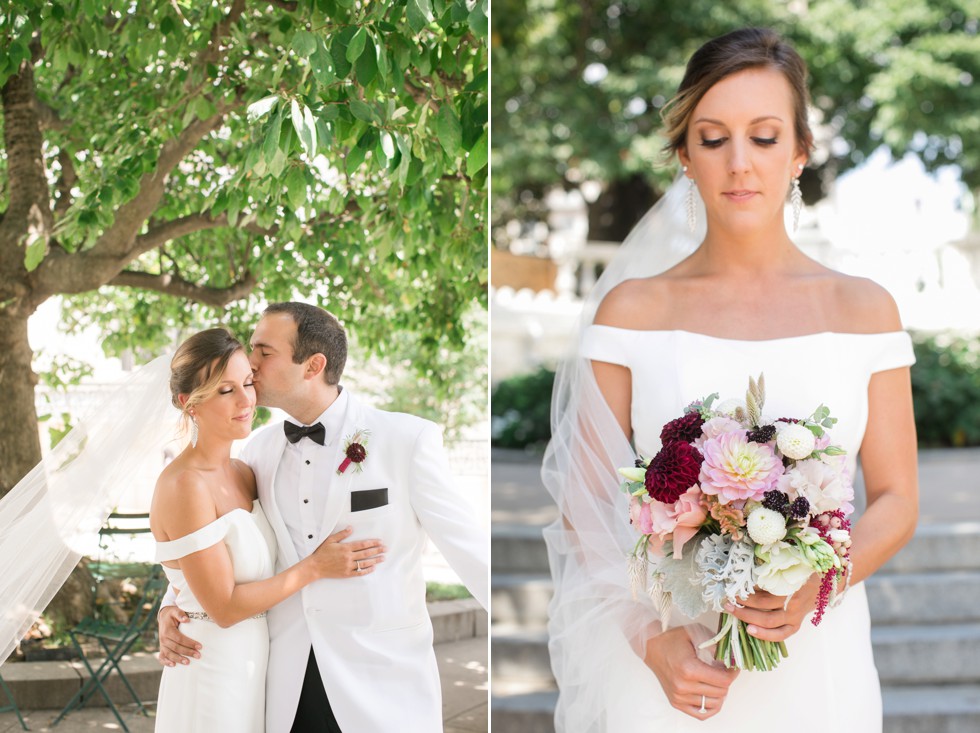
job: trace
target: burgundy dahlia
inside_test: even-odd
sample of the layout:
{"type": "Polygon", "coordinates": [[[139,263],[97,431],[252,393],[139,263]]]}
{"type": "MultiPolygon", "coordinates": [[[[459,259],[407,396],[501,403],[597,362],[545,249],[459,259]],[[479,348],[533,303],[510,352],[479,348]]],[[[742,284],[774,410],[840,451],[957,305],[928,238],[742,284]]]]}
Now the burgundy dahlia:
{"type": "Polygon", "coordinates": [[[697,411],[693,411],[686,414],[682,417],[669,422],[663,427],[661,434],[661,442],[665,445],[670,442],[675,441],[681,441],[689,443],[700,437],[704,420],[697,411]]]}
{"type": "Polygon", "coordinates": [[[653,459],[647,469],[645,476],[645,487],[651,497],[665,504],[672,504],[692,486],[697,483],[703,458],[702,454],[689,443],[682,440],[675,440],[664,444],[661,450],[653,459]]]}

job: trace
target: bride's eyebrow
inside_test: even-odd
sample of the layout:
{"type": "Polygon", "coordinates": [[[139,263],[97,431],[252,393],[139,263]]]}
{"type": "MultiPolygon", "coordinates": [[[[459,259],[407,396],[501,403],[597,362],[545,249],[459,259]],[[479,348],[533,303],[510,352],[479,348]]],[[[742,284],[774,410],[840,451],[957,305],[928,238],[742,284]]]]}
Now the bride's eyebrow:
{"type": "MultiPolygon", "coordinates": [[[[764,116],[757,117],[750,121],[749,125],[754,125],[764,121],[773,120],[783,122],[782,118],[775,115],[762,115],[764,116]]],[[[716,119],[708,118],[698,118],[695,122],[695,124],[702,123],[706,123],[721,126],[727,126],[726,123],[716,119]]]]}

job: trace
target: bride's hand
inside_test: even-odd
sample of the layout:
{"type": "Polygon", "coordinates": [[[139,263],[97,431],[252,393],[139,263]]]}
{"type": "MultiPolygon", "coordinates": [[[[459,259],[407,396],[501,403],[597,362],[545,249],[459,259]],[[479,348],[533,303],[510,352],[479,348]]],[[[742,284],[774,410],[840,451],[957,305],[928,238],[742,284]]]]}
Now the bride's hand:
{"type": "Polygon", "coordinates": [[[652,637],[646,644],[645,662],[657,677],[671,705],[675,708],[699,720],[710,718],[720,711],[730,686],[739,673],[737,669],[727,669],[707,664],[698,658],[694,644],[684,627],[678,627],[652,637]],[[703,698],[705,713],[700,712],[703,698]]]}
{"type": "Polygon", "coordinates": [[[352,534],[352,528],[348,527],[327,537],[308,559],[313,565],[315,575],[319,578],[350,578],[369,574],[373,572],[377,564],[384,561],[385,548],[381,540],[373,539],[348,542],[342,541],[352,534]]]}
{"type": "Polygon", "coordinates": [[[784,641],[799,630],[807,614],[815,609],[816,601],[823,576],[815,572],[802,588],[793,595],[786,605],[786,596],[777,596],[758,589],[742,602],[742,608],[734,607],[726,607],[726,611],[748,624],[747,632],[758,639],[769,641],[784,641]]]}

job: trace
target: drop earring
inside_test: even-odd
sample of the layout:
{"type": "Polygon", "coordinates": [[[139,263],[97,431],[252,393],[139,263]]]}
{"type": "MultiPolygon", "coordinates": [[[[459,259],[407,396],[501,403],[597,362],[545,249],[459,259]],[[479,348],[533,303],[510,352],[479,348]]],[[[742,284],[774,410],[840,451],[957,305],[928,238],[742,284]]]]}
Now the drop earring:
{"type": "Polygon", "coordinates": [[[196,447],[198,441],[199,433],[198,425],[193,415],[191,416],[192,424],[190,439],[191,447],[196,447]]]}
{"type": "MultiPolygon", "coordinates": [[[[695,195],[696,184],[693,178],[689,178],[689,188],[687,192],[686,202],[687,224],[691,233],[695,232],[697,225],[697,217],[695,195]]],[[[686,174],[688,170],[688,166],[683,166],[683,172],[686,174]]]]}
{"type": "MultiPolygon", "coordinates": [[[[792,207],[793,219],[793,230],[795,233],[798,229],[800,216],[803,206],[803,199],[800,187],[799,176],[792,178],[792,183],[790,197],[792,207]]],[[[802,172],[803,166],[799,166],[800,175],[802,172]]]]}

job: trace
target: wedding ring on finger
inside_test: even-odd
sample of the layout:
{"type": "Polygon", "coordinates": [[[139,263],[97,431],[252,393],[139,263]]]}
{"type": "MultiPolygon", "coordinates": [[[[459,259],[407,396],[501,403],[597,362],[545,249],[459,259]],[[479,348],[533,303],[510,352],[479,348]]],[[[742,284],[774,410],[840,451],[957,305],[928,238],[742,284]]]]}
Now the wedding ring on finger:
{"type": "Polygon", "coordinates": [[[361,568],[359,560],[355,560],[356,568],[356,572],[359,573],[361,572],[361,568]]]}
{"type": "Polygon", "coordinates": [[[706,700],[706,696],[702,695],[701,698],[701,705],[698,711],[699,713],[703,714],[707,712],[706,707],[705,709],[706,700]]]}

